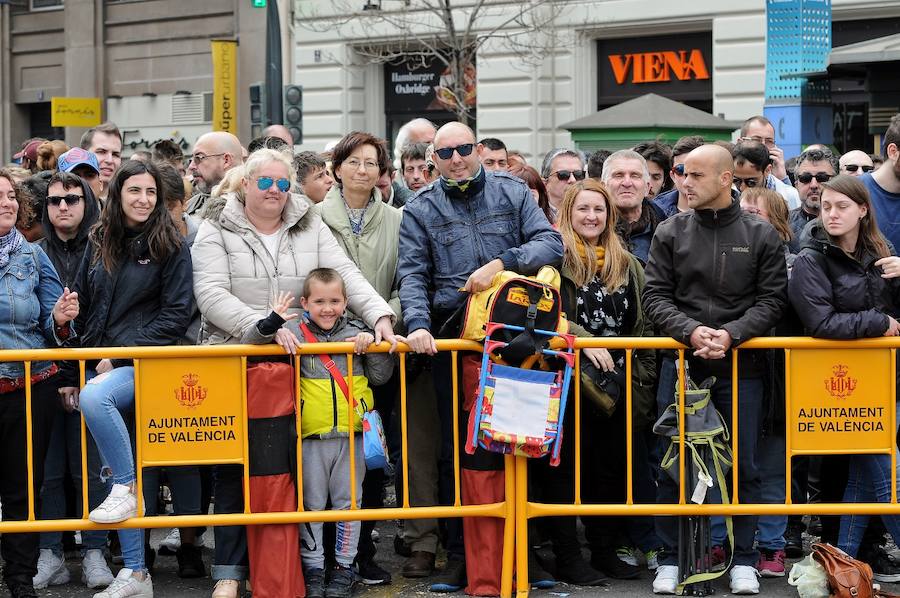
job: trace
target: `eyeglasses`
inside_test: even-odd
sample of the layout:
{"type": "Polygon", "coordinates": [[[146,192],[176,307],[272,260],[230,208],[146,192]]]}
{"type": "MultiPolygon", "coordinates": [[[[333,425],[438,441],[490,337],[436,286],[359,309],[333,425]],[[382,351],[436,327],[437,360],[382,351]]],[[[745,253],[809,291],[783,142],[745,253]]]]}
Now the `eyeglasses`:
{"type": "Polygon", "coordinates": [[[753,141],[767,145],[772,145],[776,142],[774,138],[767,138],[760,136],[752,136],[750,137],[741,137],[740,140],[743,141],[753,141]]]}
{"type": "Polygon", "coordinates": [[[677,165],[672,168],[672,173],[680,177],[686,176],[685,175],[685,168],[683,163],[677,165]]]}
{"type": "Polygon", "coordinates": [[[574,177],[578,181],[585,179],[586,173],[584,170],[576,170],[572,171],[566,170],[558,170],[560,171],[553,172],[547,177],[555,175],[559,181],[568,181],[570,177],[574,177]]]}
{"type": "Polygon", "coordinates": [[[289,179],[285,178],[281,178],[276,180],[271,177],[257,177],[257,188],[261,191],[265,191],[271,188],[274,183],[280,192],[285,192],[289,191],[291,184],[289,179]]]}
{"type": "Polygon", "coordinates": [[[818,183],[824,183],[829,181],[834,176],[823,172],[819,172],[814,175],[811,173],[804,173],[797,175],[797,179],[800,183],[805,184],[809,184],[814,177],[818,183]]]}
{"type": "Polygon", "coordinates": [[[366,170],[374,170],[378,169],[378,163],[374,161],[370,160],[363,162],[355,158],[352,158],[345,161],[344,162],[348,167],[354,170],[358,170],[362,164],[366,170]]]}
{"type": "Polygon", "coordinates": [[[223,152],[224,153],[212,154],[204,154],[200,153],[191,155],[191,162],[195,163],[199,165],[200,163],[208,158],[215,157],[219,157],[227,154],[223,152]]]}
{"type": "Polygon", "coordinates": [[[452,157],[455,150],[462,158],[470,155],[474,148],[474,144],[468,143],[452,147],[448,147],[435,149],[435,153],[443,160],[450,160],[452,157]]]}
{"type": "Polygon", "coordinates": [[[874,166],[852,164],[848,164],[843,167],[848,172],[854,173],[861,168],[864,173],[868,173],[874,170],[874,166]]]}
{"type": "Polygon", "coordinates": [[[64,201],[68,206],[72,206],[76,205],[82,201],[83,197],[79,195],[73,194],[68,194],[64,196],[47,196],[47,204],[54,206],[58,206],[64,201]]]}
{"type": "Polygon", "coordinates": [[[761,183],[760,179],[750,177],[742,178],[734,176],[733,179],[734,185],[740,188],[741,187],[745,186],[749,188],[754,188],[760,185],[761,183]]]}

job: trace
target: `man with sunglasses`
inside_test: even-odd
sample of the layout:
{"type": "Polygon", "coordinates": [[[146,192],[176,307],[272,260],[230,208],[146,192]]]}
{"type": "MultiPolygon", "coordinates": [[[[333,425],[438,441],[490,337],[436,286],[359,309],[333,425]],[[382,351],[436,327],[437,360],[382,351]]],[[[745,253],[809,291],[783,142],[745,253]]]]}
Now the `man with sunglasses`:
{"type": "MultiPolygon", "coordinates": [[[[523,181],[504,172],[487,172],[479,161],[474,132],[464,124],[454,122],[441,126],[434,139],[434,160],[440,176],[407,202],[400,225],[397,275],[402,313],[408,333],[407,338],[397,337],[417,353],[436,355],[435,337],[458,337],[463,308],[470,293],[488,289],[495,274],[507,269],[531,276],[543,265],[560,266],[563,250],[561,237],[548,222],[523,181]]],[[[456,592],[464,587],[468,568],[468,593],[476,595],[499,595],[502,527],[485,520],[464,520],[466,544],[458,520],[447,521],[447,565],[430,587],[436,592],[456,592]]],[[[464,431],[468,417],[461,392],[458,413],[453,414],[453,370],[449,353],[443,352],[434,357],[432,371],[441,424],[440,499],[445,505],[454,503],[453,417],[457,417],[464,431]]],[[[460,451],[462,497],[468,503],[491,503],[503,494],[503,456],[478,449],[473,456],[460,451]]],[[[458,360],[464,376],[472,375],[477,364],[470,355],[458,360]]]]}
{"type": "Polygon", "coordinates": [[[838,173],[839,167],[838,159],[829,150],[807,149],[798,158],[795,170],[795,184],[801,202],[800,206],[791,210],[789,216],[789,221],[792,231],[793,239],[791,243],[792,252],[797,252],[801,246],[802,233],[808,222],[817,218],[819,214],[822,189],[821,185],[831,179],[838,173]]]}
{"type": "Polygon", "coordinates": [[[221,182],[228,170],[243,163],[242,154],[242,148],[239,139],[230,133],[222,131],[214,131],[203,135],[195,142],[188,169],[192,176],[197,193],[186,203],[185,212],[189,215],[197,214],[205,206],[213,188],[221,182]]]}
{"type": "Polygon", "coordinates": [[[586,166],[582,155],[577,151],[566,148],[555,148],[546,154],[542,163],[541,174],[547,190],[550,209],[554,222],[566,191],[569,186],[584,179],[586,175],[586,166]]]}
{"type": "Polygon", "coordinates": [[[770,152],[764,144],[753,140],[740,140],[734,148],[734,187],[740,195],[747,188],[764,186],[777,192],[785,199],[788,209],[800,208],[800,200],[796,189],[784,183],[772,175],[773,165],[770,152]]]}
{"type": "Polygon", "coordinates": [[[842,155],[839,160],[841,174],[860,177],[874,170],[874,164],[870,156],[861,150],[852,150],[842,155]]]}

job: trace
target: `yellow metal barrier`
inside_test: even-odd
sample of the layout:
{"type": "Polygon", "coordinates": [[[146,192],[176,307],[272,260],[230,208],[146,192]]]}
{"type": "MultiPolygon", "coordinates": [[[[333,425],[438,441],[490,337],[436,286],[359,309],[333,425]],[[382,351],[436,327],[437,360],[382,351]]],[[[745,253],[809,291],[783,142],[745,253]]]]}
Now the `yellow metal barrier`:
{"type": "MultiPolygon", "coordinates": [[[[677,504],[634,504],[632,440],[633,441],[632,351],[644,349],[675,350],[682,357],[688,349],[669,338],[593,338],[576,341],[576,346],[626,350],[626,499],[623,504],[584,504],[581,497],[581,434],[582,434],[579,375],[574,375],[574,417],[566,434],[574,433],[574,504],[546,504],[529,501],[526,458],[505,457],[505,501],[486,505],[463,505],[460,491],[459,422],[454,418],[454,504],[449,506],[411,507],[409,501],[407,400],[405,361],[408,347],[400,346],[402,476],[403,504],[393,508],[348,511],[303,511],[302,484],[298,483],[298,509],[292,512],[252,513],[250,510],[246,371],[248,357],[285,355],[278,346],[221,345],[221,346],[181,347],[97,348],[98,349],[0,351],[0,360],[25,362],[25,379],[30,379],[31,361],[78,361],[83,386],[85,378],[85,359],[134,358],[136,391],[138,501],[142,501],[142,466],[173,466],[199,463],[240,463],[244,469],[244,513],[171,517],[137,517],[117,525],[98,526],[88,520],[86,428],[82,425],[82,469],[84,511],[81,519],[35,520],[34,497],[30,483],[28,496],[28,521],[0,521],[0,533],[126,528],[492,516],[504,520],[501,596],[512,596],[514,571],[518,579],[528,579],[528,518],[573,515],[622,516],[750,515],[831,514],[900,514],[896,488],[896,349],[900,340],[892,338],[824,342],[813,338],[753,338],[732,353],[732,380],[738,379],[738,352],[752,349],[775,349],[785,351],[786,435],[786,504],[745,504],[739,501],[738,456],[738,385],[732,384],[732,446],[734,466],[732,504],[693,504],[686,500],[684,451],[679,451],[679,493],[677,504]],[[791,504],[791,456],[812,454],[890,454],[892,460],[891,503],[791,504]],[[152,434],[144,424],[167,410],[152,406],[143,394],[174,391],[180,404],[203,414],[220,407],[224,417],[231,416],[232,434],[216,435],[195,442],[219,452],[213,455],[201,450],[186,453],[147,446],[152,434]],[[835,417],[815,417],[832,412],[808,410],[818,408],[840,409],[841,405],[820,405],[823,391],[846,408],[838,413],[854,413],[853,422],[838,427],[835,417]],[[184,384],[172,388],[172,375],[184,384]],[[854,411],[846,411],[850,399],[854,411]],[[211,395],[225,398],[218,402],[211,395]]],[[[459,413],[459,351],[481,352],[481,344],[463,340],[437,340],[439,351],[451,351],[453,376],[453,413],[459,413]]],[[[348,370],[352,368],[352,343],[320,343],[301,346],[293,360],[299,402],[299,358],[320,353],[348,353],[348,370]]],[[[26,387],[27,462],[30,477],[33,476],[31,386],[26,387]]],[[[356,505],[353,435],[350,436],[352,505],[356,505]]],[[[684,389],[683,370],[679,399],[679,430],[684,430],[684,389]]],[[[302,447],[298,438],[297,480],[302,480],[302,447]]],[[[516,591],[519,596],[528,596],[528,584],[521,584],[516,591]]],[[[386,343],[371,350],[386,352],[386,343]]],[[[300,408],[295,405],[299,428],[300,408]]]]}

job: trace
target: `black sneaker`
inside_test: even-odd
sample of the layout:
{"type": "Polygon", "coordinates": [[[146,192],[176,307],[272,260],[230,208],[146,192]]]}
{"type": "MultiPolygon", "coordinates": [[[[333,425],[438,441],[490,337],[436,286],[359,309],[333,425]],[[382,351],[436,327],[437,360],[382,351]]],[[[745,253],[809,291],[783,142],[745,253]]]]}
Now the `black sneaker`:
{"type": "Polygon", "coordinates": [[[157,555],[155,549],[145,545],[144,552],[144,561],[145,567],[147,571],[152,573],[154,569],[156,557],[157,555]]]}
{"type": "Polygon", "coordinates": [[[545,570],[535,550],[531,549],[528,553],[528,573],[529,583],[532,588],[541,589],[548,589],[552,588],[556,585],[556,581],[551,574],[545,570]]]}
{"type": "Polygon", "coordinates": [[[368,559],[364,561],[356,563],[356,570],[357,576],[360,582],[366,585],[386,585],[391,583],[391,574],[375,562],[375,559],[368,559]]]}
{"type": "Polygon", "coordinates": [[[311,568],[304,571],[304,578],[306,589],[306,598],[324,598],[325,594],[325,570],[318,568],[311,568]]]}
{"type": "Polygon", "coordinates": [[[466,584],[466,567],[465,560],[458,558],[453,558],[448,560],[442,572],[437,575],[430,587],[430,591],[440,593],[448,593],[460,591],[466,584]]]}
{"type": "Polygon", "coordinates": [[[350,598],[354,583],[354,575],[351,568],[337,565],[331,572],[329,581],[325,587],[324,594],[324,598],[350,598]]]}
{"type": "Polygon", "coordinates": [[[857,555],[859,559],[867,563],[873,568],[873,580],[884,583],[894,583],[900,581],[900,565],[882,546],[874,546],[864,554],[857,555]]]}
{"type": "Polygon", "coordinates": [[[402,537],[399,534],[394,537],[394,550],[397,555],[402,556],[406,558],[410,558],[412,554],[412,549],[411,545],[406,543],[402,537]]]}
{"type": "Polygon", "coordinates": [[[9,585],[8,586],[11,598],[37,598],[37,593],[31,584],[23,584],[9,585]]]}
{"type": "Polygon", "coordinates": [[[802,534],[804,529],[802,525],[798,526],[799,525],[792,524],[787,527],[784,534],[785,544],[785,552],[787,557],[793,559],[804,557],[803,546],[803,541],[802,534]]]}
{"type": "Polygon", "coordinates": [[[607,579],[603,574],[593,568],[583,559],[581,555],[575,555],[560,562],[561,559],[557,558],[557,568],[556,575],[559,580],[575,585],[584,586],[589,586],[606,585],[607,579]]]}
{"type": "Polygon", "coordinates": [[[178,564],[178,576],[185,579],[198,578],[202,578],[206,576],[206,571],[202,556],[201,549],[193,544],[182,544],[176,552],[176,556],[178,564]]]}
{"type": "Polygon", "coordinates": [[[600,550],[592,554],[590,565],[595,569],[614,579],[635,579],[641,576],[641,567],[630,564],[620,559],[614,549],[608,549],[606,550],[600,550]]]}

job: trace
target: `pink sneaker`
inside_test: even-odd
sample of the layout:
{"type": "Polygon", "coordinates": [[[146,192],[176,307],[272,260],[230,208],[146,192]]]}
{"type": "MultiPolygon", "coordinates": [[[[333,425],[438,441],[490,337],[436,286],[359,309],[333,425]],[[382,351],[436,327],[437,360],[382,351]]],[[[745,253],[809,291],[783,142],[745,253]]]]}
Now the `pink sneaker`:
{"type": "Polygon", "coordinates": [[[760,558],[756,567],[761,577],[783,577],[785,574],[785,552],[782,550],[771,551],[773,550],[760,549],[760,558]]]}
{"type": "Polygon", "coordinates": [[[711,555],[710,569],[715,572],[724,570],[727,560],[727,555],[724,547],[720,545],[717,545],[712,548],[710,555],[711,555]]]}

